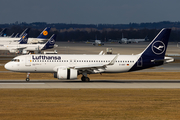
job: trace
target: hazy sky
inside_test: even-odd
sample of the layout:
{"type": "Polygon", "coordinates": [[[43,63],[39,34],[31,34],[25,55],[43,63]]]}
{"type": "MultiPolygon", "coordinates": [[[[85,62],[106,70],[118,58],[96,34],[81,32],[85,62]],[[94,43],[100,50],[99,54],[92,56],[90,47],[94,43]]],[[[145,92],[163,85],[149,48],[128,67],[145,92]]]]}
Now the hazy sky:
{"type": "Polygon", "coordinates": [[[149,22],[170,21],[175,22],[180,21],[180,0],[0,0],[0,23],[13,23],[17,21],[21,22],[25,22],[29,23],[34,22],[60,23],[68,23],[89,24],[97,24],[101,23],[106,24],[127,24],[131,22],[134,23],[149,22]]]}

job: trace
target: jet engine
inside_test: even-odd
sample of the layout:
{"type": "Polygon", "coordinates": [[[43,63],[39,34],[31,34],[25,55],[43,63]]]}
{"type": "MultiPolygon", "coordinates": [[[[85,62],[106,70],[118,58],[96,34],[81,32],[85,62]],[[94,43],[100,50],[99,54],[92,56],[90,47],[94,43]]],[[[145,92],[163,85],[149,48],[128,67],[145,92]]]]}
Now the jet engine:
{"type": "Polygon", "coordinates": [[[78,73],[76,69],[71,69],[64,67],[60,67],[59,69],[58,67],[57,73],[54,73],[54,78],[63,79],[77,79],[77,77],[78,73]]]}

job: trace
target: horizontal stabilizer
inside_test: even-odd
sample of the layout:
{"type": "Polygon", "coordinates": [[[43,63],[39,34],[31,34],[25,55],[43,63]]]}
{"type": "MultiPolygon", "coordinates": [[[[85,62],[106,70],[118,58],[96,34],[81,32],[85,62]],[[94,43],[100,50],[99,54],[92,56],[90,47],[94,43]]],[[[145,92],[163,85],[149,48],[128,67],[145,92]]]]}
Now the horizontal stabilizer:
{"type": "Polygon", "coordinates": [[[160,59],[156,60],[156,59],[150,61],[155,63],[158,62],[162,62],[167,63],[175,61],[174,60],[174,58],[170,57],[165,57],[165,59],[160,59]]]}

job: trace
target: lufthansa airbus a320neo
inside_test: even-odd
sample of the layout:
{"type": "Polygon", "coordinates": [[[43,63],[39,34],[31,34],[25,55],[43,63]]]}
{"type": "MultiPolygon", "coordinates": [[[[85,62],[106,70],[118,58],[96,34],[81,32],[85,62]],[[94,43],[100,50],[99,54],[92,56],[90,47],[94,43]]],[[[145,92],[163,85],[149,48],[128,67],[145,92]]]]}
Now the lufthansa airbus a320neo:
{"type": "Polygon", "coordinates": [[[26,81],[29,81],[29,74],[32,73],[54,73],[54,77],[60,79],[76,79],[78,75],[82,74],[81,80],[84,81],[90,81],[89,77],[87,77],[87,74],[104,73],[114,73],[129,72],[148,68],[161,65],[168,62],[172,62],[174,60],[173,58],[165,57],[165,55],[171,30],[172,29],[167,29],[163,28],[159,33],[152,41],[142,53],[135,55],[101,55],[103,54],[95,55],[85,55],[63,54],[35,54],[23,55],[15,57],[14,59],[6,64],[5,63],[5,68],[8,70],[18,72],[26,72],[27,76],[26,81]]]}

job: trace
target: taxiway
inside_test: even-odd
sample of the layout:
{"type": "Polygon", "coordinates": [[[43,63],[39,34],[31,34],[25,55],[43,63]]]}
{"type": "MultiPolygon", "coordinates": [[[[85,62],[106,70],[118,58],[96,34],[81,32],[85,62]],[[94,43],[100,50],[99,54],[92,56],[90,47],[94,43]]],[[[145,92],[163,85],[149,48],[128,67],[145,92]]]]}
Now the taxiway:
{"type": "Polygon", "coordinates": [[[0,89],[3,88],[19,88],[17,89],[26,88],[37,88],[50,89],[54,88],[71,89],[85,89],[83,88],[90,89],[107,89],[126,88],[149,88],[147,89],[154,88],[158,88],[163,89],[167,88],[171,89],[180,88],[180,80],[93,80],[90,82],[82,82],[78,80],[79,81],[51,81],[35,80],[28,82],[23,81],[19,80],[0,80],[0,89]]]}

